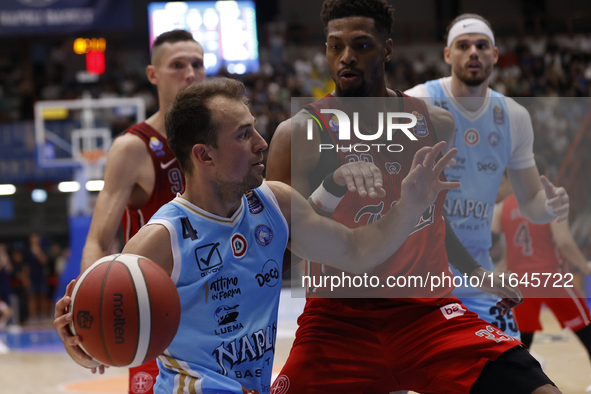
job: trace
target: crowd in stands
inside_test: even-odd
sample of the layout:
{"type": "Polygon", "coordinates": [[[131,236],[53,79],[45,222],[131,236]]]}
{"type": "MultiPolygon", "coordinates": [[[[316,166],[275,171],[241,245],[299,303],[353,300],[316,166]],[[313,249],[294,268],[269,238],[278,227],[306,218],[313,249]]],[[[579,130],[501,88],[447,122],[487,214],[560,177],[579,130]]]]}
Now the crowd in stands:
{"type": "MultiPolygon", "coordinates": [[[[75,82],[67,65],[69,47],[63,45],[44,49],[45,62],[37,62],[34,49],[26,56],[0,55],[0,123],[33,119],[33,105],[37,100],[78,99],[86,89],[95,97],[121,97],[140,96],[145,99],[148,115],[157,109],[155,91],[148,82],[142,69],[127,70],[115,60],[98,82],[86,85],[75,82]]],[[[540,36],[520,39],[513,37],[498,37],[499,61],[491,78],[491,87],[509,97],[545,97],[549,99],[560,97],[591,97],[591,34],[540,36]]],[[[311,47],[294,46],[271,34],[266,59],[262,60],[259,72],[232,76],[245,82],[260,132],[269,140],[277,125],[290,116],[290,97],[320,97],[333,89],[323,52],[323,46],[311,47]]],[[[566,149],[573,139],[578,119],[572,117],[572,108],[537,108],[532,113],[536,134],[536,147],[543,150],[552,147],[554,155],[550,155],[551,171],[555,174],[566,149]]],[[[424,81],[449,75],[449,66],[443,61],[442,46],[434,53],[419,53],[415,48],[421,44],[413,44],[413,58],[404,54],[404,46],[387,66],[388,87],[404,90],[424,81]]],[[[222,69],[220,75],[230,75],[222,69]]]]}
{"type": "Polygon", "coordinates": [[[19,240],[9,243],[0,243],[0,300],[12,307],[12,318],[11,323],[18,325],[34,324],[42,324],[52,319],[53,313],[53,302],[60,274],[63,272],[69,256],[69,249],[57,242],[53,242],[33,232],[26,240],[19,240]]]}

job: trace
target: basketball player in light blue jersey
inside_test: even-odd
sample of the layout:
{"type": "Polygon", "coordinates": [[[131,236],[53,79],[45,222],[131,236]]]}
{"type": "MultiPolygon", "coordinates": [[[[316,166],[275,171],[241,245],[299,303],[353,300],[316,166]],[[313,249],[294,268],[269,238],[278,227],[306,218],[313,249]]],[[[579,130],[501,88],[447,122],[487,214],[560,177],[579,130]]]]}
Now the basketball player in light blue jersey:
{"type": "MultiPolygon", "coordinates": [[[[498,51],[490,24],[487,20],[476,14],[463,14],[456,18],[448,28],[447,45],[444,50],[444,59],[451,67],[451,76],[427,82],[405,91],[409,95],[422,98],[451,112],[456,123],[456,133],[453,147],[458,149],[455,165],[445,171],[447,179],[461,182],[461,187],[448,192],[444,209],[453,230],[475,259],[486,269],[494,269],[489,253],[492,242],[490,229],[494,204],[503,174],[506,168],[523,216],[535,223],[548,223],[558,216],[560,221],[568,217],[569,200],[565,190],[554,186],[544,176],[540,177],[534,162],[533,147],[533,129],[528,111],[512,99],[490,89],[488,83],[491,72],[498,59],[498,51]]],[[[509,334],[519,337],[519,330],[510,312],[505,315],[496,304],[498,300],[471,287],[464,286],[455,288],[454,294],[471,310],[509,334]]],[[[455,275],[460,276],[459,272],[451,267],[455,275]]]]}
{"type": "MultiPolygon", "coordinates": [[[[180,92],[168,110],[165,123],[169,145],[175,154],[186,177],[186,191],[161,208],[152,218],[126,245],[123,252],[143,255],[162,266],[176,285],[181,301],[181,319],[177,334],[158,362],[160,371],[154,393],[269,393],[275,345],[283,256],[287,245],[297,255],[356,274],[368,272],[394,253],[406,239],[427,207],[434,202],[440,191],[460,187],[457,182],[441,181],[438,176],[456,152],[452,149],[435,164],[435,159],[445,146],[444,142],[421,149],[415,154],[409,175],[403,180],[401,198],[382,219],[362,228],[353,230],[317,213],[303,197],[282,182],[263,182],[263,152],[268,146],[254,127],[254,119],[244,101],[244,85],[238,81],[222,78],[191,86],[180,92]]],[[[334,192],[336,185],[371,196],[385,196],[380,170],[374,165],[353,163],[342,166],[324,180],[313,196],[324,205],[337,204],[341,197],[334,192]]],[[[54,324],[71,357],[81,365],[103,372],[104,368],[82,352],[78,345],[82,338],[70,334],[67,327],[73,316],[66,311],[74,281],[69,286],[65,297],[57,302],[54,324]]]]}

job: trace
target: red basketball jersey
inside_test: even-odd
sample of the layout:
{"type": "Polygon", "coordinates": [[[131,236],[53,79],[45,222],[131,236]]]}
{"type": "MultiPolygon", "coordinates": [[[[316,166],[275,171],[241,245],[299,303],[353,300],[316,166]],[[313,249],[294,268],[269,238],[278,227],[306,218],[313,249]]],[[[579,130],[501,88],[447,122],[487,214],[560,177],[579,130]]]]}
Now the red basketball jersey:
{"type": "MultiPolygon", "coordinates": [[[[306,110],[317,117],[323,116],[324,122],[321,132],[327,132],[335,146],[378,143],[385,144],[378,152],[376,148],[364,153],[337,151],[337,161],[335,169],[348,162],[362,160],[372,162],[381,170],[387,195],[383,198],[360,197],[358,193],[348,192],[341,201],[331,217],[350,228],[356,228],[366,225],[382,218],[400,197],[402,181],[409,172],[415,153],[424,146],[433,146],[438,142],[430,120],[427,108],[423,101],[404,95],[404,113],[414,113],[418,120],[417,125],[411,130],[418,140],[413,142],[402,131],[397,130],[390,141],[364,141],[356,138],[352,132],[350,141],[338,140],[338,125],[334,124],[333,114],[321,114],[320,109],[327,108],[335,109],[336,100],[330,95],[307,106],[306,110]],[[388,152],[386,145],[400,144],[404,149],[399,153],[388,152]]],[[[451,276],[448,266],[448,259],[444,243],[446,230],[443,216],[443,206],[447,193],[441,192],[434,203],[418,218],[416,227],[395,254],[367,275],[379,276],[383,285],[389,276],[420,276],[424,278],[428,275],[451,276]]],[[[419,298],[442,298],[451,296],[451,280],[448,286],[436,287],[432,293],[429,286],[418,290],[416,285],[408,285],[405,289],[388,287],[373,288],[369,286],[357,289],[353,292],[348,292],[348,296],[399,298],[414,297],[419,298]]],[[[309,268],[310,275],[334,275],[341,276],[343,271],[313,263],[309,268]]],[[[314,293],[324,293],[331,288],[320,287],[313,290],[314,293]]],[[[415,298],[412,302],[422,302],[415,298]]],[[[442,172],[441,179],[446,180],[442,172]]]]}
{"type": "Polygon", "coordinates": [[[148,222],[153,215],[161,206],[170,201],[175,197],[177,193],[183,193],[184,189],[184,177],[180,169],[179,163],[174,154],[168,146],[166,138],[159,133],[146,123],[142,122],[130,128],[125,132],[133,134],[141,138],[145,143],[152,160],[155,176],[155,184],[151,195],[147,203],[139,209],[135,210],[127,206],[122,218],[122,222],[123,230],[126,242],[134,235],[138,232],[141,227],[148,222]]]}
{"type": "Polygon", "coordinates": [[[503,206],[501,216],[501,226],[506,239],[507,261],[507,269],[512,272],[517,273],[554,273],[559,271],[564,261],[554,241],[551,229],[549,224],[533,224],[521,215],[515,196],[512,194],[503,200],[503,206]]]}

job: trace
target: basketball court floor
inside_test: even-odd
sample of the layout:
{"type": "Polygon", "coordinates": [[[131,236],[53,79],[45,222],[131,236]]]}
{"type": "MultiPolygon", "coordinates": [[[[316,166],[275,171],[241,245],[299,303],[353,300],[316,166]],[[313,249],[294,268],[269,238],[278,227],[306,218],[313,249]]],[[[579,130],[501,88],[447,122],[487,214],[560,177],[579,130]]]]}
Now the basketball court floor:
{"type": "MultiPolygon", "coordinates": [[[[8,353],[4,353],[0,344],[0,394],[127,394],[127,368],[109,368],[104,375],[95,375],[75,364],[67,355],[56,332],[49,322],[39,326],[22,328],[10,327],[0,331],[0,340],[9,346],[8,353]]],[[[584,349],[572,332],[562,330],[550,312],[544,309],[542,316],[543,332],[536,335],[532,349],[546,360],[545,371],[565,394],[583,394],[591,383],[591,365],[584,349]]],[[[279,372],[289,353],[297,325],[296,320],[303,307],[304,299],[291,299],[289,290],[284,290],[281,300],[274,371],[279,372]]]]}

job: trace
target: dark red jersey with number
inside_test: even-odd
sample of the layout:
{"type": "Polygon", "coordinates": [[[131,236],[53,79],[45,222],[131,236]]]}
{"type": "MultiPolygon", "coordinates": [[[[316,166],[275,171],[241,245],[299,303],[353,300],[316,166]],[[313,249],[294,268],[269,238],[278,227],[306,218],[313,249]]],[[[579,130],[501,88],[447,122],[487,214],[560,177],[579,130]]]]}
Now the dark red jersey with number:
{"type": "Polygon", "coordinates": [[[152,160],[155,176],[155,181],[152,193],[148,201],[144,206],[137,210],[131,209],[128,204],[122,218],[122,224],[126,242],[139,231],[142,226],[147,223],[152,216],[161,206],[170,201],[175,197],[177,193],[183,193],[184,189],[184,178],[177,159],[174,154],[168,146],[166,138],[146,123],[142,122],[132,127],[126,131],[139,137],[144,141],[152,160]]]}
{"type": "Polygon", "coordinates": [[[554,241],[551,229],[550,224],[533,224],[521,215],[514,193],[503,200],[503,206],[501,216],[501,226],[506,239],[507,263],[507,269],[514,273],[555,273],[561,270],[564,260],[559,251],[554,241]]]}
{"type": "MultiPolygon", "coordinates": [[[[382,139],[373,141],[359,139],[354,133],[353,116],[349,115],[351,124],[351,140],[339,139],[339,129],[338,118],[330,113],[320,113],[323,108],[337,109],[337,100],[330,95],[305,107],[309,114],[321,128],[321,133],[328,133],[333,145],[346,147],[361,144],[349,151],[342,149],[337,150],[335,167],[331,171],[348,162],[361,160],[372,162],[381,170],[387,195],[383,198],[360,197],[358,193],[348,192],[341,201],[331,217],[350,228],[355,228],[367,225],[382,218],[396,202],[400,198],[402,181],[409,172],[415,153],[424,146],[433,146],[438,142],[430,120],[426,104],[421,100],[404,96],[404,110],[395,112],[413,113],[417,118],[417,125],[409,130],[418,140],[413,141],[399,129],[394,132],[390,141],[386,139],[386,120],[384,120],[382,139]],[[382,144],[378,147],[370,144],[382,144]]],[[[448,259],[444,243],[446,230],[443,216],[443,206],[447,193],[441,192],[434,203],[417,220],[416,227],[395,254],[367,275],[380,277],[380,283],[375,287],[377,280],[372,284],[344,290],[347,297],[416,298],[403,301],[434,303],[436,298],[451,297],[452,284],[449,280],[446,285],[436,287],[431,291],[431,275],[451,277],[448,266],[448,259]],[[402,287],[390,287],[385,282],[389,276],[405,276],[406,283],[400,282],[402,287]],[[420,288],[419,280],[410,278],[420,276],[427,287],[420,288]]],[[[319,279],[323,276],[332,275],[342,276],[342,271],[326,266],[313,263],[309,267],[309,273],[319,279]]],[[[322,286],[312,286],[311,298],[317,293],[320,297],[332,289],[322,286]]],[[[388,234],[383,234],[384,243],[388,241],[388,234]]],[[[406,124],[408,119],[399,121],[406,124]]],[[[441,179],[446,179],[442,172],[441,179]]],[[[365,134],[371,134],[366,131],[361,132],[365,134]]],[[[363,125],[359,124],[360,132],[363,125]]]]}

